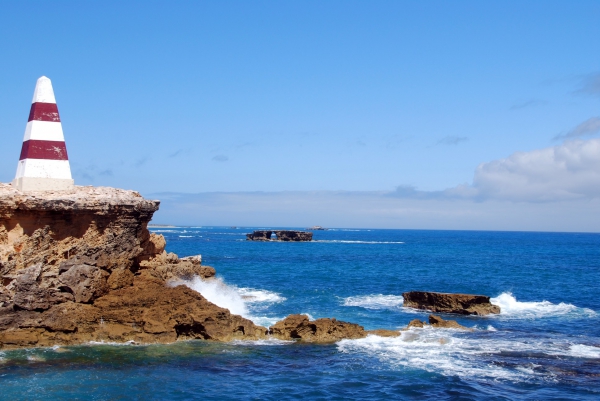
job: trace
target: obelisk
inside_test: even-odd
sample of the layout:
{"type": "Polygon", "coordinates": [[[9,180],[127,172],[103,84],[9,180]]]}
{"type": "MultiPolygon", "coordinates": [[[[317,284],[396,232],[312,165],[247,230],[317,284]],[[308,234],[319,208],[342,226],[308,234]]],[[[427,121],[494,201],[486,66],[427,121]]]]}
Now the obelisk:
{"type": "Polygon", "coordinates": [[[43,76],[37,80],[29,116],[15,178],[11,185],[22,191],[32,191],[67,190],[73,188],[74,184],[72,177],[60,118],[51,82],[47,77],[43,76]]]}

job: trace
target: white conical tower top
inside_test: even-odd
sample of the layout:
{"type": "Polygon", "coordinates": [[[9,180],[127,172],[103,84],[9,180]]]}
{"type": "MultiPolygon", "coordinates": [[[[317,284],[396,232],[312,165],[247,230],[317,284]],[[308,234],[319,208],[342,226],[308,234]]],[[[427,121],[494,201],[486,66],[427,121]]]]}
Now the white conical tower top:
{"type": "Polygon", "coordinates": [[[24,137],[19,161],[15,178],[11,185],[22,191],[45,191],[68,190],[73,188],[74,182],[72,178],[60,117],[56,103],[51,82],[47,77],[43,76],[37,80],[24,137]]]}
{"type": "Polygon", "coordinates": [[[53,90],[51,80],[45,76],[41,76],[37,81],[32,101],[32,103],[40,102],[38,103],[56,103],[56,101],[53,90]]]}

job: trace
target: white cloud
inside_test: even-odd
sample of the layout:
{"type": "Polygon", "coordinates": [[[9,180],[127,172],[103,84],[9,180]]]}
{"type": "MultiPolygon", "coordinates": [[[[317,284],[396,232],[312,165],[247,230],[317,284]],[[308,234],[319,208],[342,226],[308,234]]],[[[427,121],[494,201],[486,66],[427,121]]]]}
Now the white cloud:
{"type": "Polygon", "coordinates": [[[483,199],[496,199],[518,201],[554,201],[571,199],[594,198],[600,197],[600,139],[568,141],[558,146],[527,152],[517,152],[507,158],[480,164],[476,169],[472,187],[458,187],[448,192],[483,199]]]}

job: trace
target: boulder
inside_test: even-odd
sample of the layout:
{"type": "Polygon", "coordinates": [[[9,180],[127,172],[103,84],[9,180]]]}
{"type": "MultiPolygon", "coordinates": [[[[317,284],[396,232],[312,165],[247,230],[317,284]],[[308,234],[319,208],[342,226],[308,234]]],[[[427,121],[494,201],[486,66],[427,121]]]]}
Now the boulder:
{"type": "Polygon", "coordinates": [[[315,342],[319,343],[334,342],[343,339],[354,339],[366,337],[367,333],[362,326],[357,324],[339,321],[334,318],[324,318],[313,321],[309,320],[308,316],[296,314],[297,315],[290,315],[269,328],[269,334],[273,337],[283,340],[296,340],[306,342],[315,342]]]}
{"type": "Polygon", "coordinates": [[[431,314],[429,317],[429,323],[432,327],[439,328],[450,328],[464,330],[472,331],[473,329],[465,327],[453,320],[445,320],[439,316],[431,314]]]}
{"type": "Polygon", "coordinates": [[[451,313],[467,315],[477,315],[500,314],[500,307],[490,303],[490,297],[482,295],[461,294],[414,291],[402,293],[404,300],[403,307],[410,307],[418,309],[430,310],[434,312],[451,313]]]}
{"type": "Polygon", "coordinates": [[[425,324],[425,323],[421,321],[418,319],[414,319],[410,321],[406,328],[407,329],[411,327],[423,328],[425,324]]]}

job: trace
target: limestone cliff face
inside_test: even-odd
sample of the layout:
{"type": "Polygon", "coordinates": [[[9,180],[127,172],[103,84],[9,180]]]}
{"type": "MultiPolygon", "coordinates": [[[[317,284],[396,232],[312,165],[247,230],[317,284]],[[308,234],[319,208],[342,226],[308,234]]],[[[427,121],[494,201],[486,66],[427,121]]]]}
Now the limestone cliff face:
{"type": "Polygon", "coordinates": [[[265,336],[265,329],[208,302],[199,294],[183,286],[171,288],[166,285],[170,279],[186,279],[196,275],[206,278],[214,276],[214,268],[202,266],[200,257],[181,258],[165,252],[165,239],[149,232],[146,226],[159,206],[159,201],[145,200],[138,192],[99,187],[76,187],[71,191],[23,193],[6,184],[0,184],[0,347],[11,347],[79,343],[93,340],[118,341],[169,342],[181,338],[199,338],[221,340],[236,338],[259,338],[265,336]]]}

